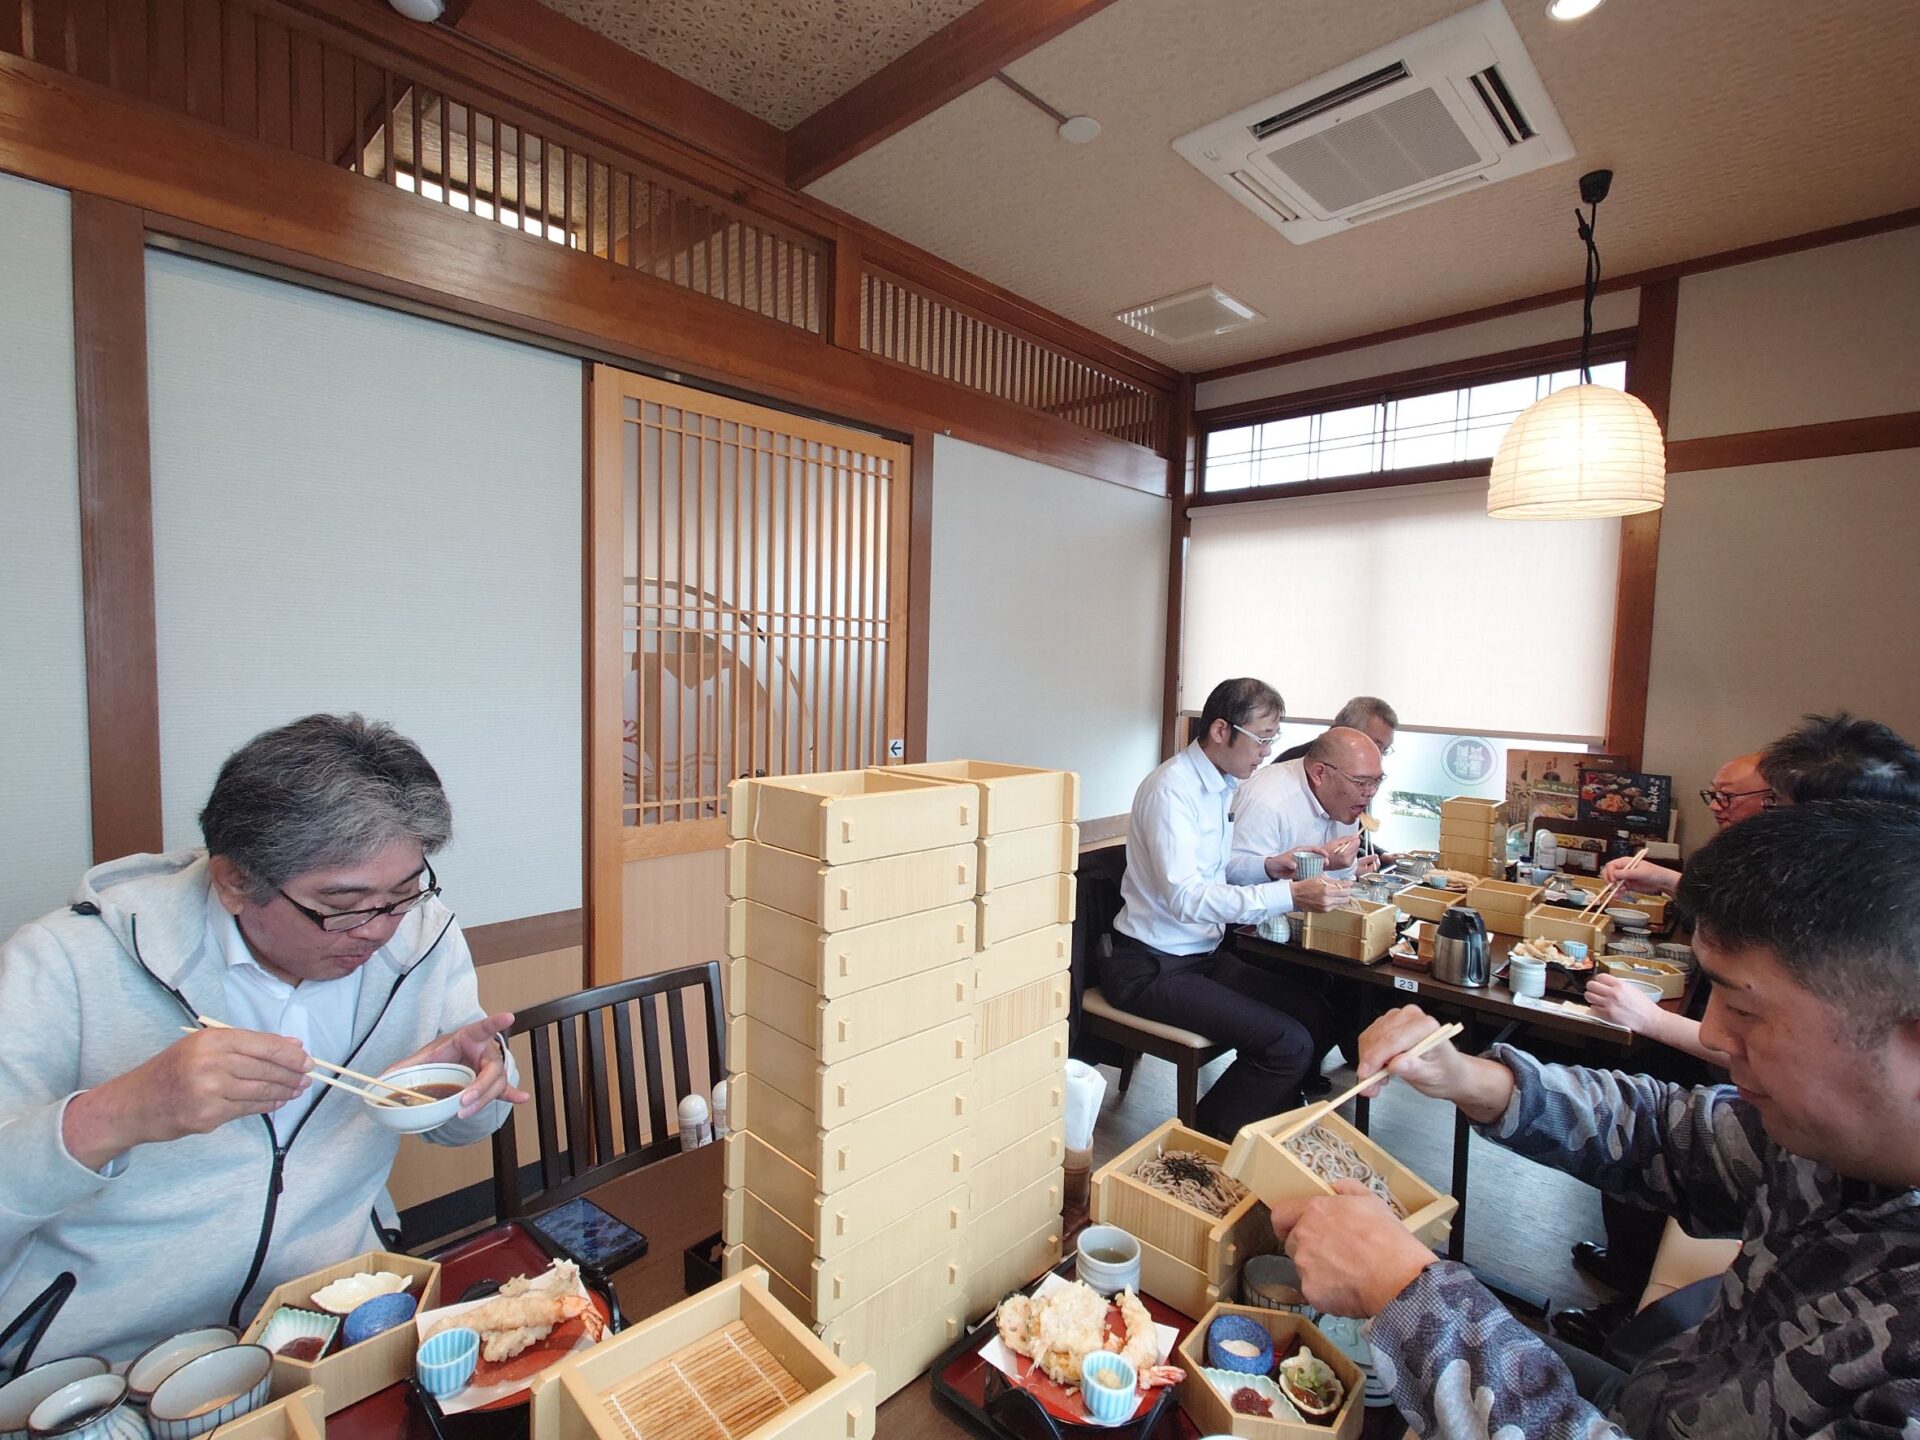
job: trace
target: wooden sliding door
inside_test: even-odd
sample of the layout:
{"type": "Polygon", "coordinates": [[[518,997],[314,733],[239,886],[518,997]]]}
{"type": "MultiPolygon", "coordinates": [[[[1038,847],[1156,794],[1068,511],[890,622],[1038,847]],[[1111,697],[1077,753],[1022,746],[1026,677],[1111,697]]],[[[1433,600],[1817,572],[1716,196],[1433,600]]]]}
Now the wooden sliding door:
{"type": "Polygon", "coordinates": [[[592,627],[589,740],[591,967],[595,983],[713,956],[703,953],[625,959],[618,928],[633,886],[658,882],[629,869],[676,856],[703,888],[717,872],[718,857],[692,858],[726,843],[727,787],[734,778],[855,768],[895,759],[905,734],[910,449],[899,442],[601,366],[592,374],[592,488],[589,581],[592,627]]]}

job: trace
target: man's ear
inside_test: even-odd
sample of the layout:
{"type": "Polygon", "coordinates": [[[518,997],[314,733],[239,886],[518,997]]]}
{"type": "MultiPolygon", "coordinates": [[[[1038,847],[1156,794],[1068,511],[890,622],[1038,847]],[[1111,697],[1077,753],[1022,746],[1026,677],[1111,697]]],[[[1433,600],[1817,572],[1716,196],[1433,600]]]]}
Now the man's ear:
{"type": "Polygon", "coordinates": [[[1231,723],[1221,718],[1215,718],[1208,727],[1205,737],[1212,745],[1221,746],[1231,744],[1233,735],[1231,723]]]}
{"type": "Polygon", "coordinates": [[[227,856],[215,855],[209,857],[209,873],[217,896],[221,904],[230,914],[239,915],[248,903],[251,887],[244,873],[227,856]]]}

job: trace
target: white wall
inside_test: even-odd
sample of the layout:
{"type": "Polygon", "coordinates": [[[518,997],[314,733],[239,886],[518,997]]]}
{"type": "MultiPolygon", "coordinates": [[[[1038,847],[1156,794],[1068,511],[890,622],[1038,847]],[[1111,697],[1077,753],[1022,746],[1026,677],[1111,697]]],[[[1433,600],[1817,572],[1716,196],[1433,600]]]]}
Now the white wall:
{"type": "Polygon", "coordinates": [[[69,203],[65,192],[0,174],[0,359],[0,864],[0,939],[26,921],[65,903],[92,856],[80,551],[69,203]]]}
{"type": "Polygon", "coordinates": [[[224,757],[257,732],[313,711],[363,711],[414,737],[440,772],[454,806],[456,840],[437,862],[449,903],[469,925],[571,908],[581,904],[581,365],[573,359],[203,262],[150,251],[148,272],[157,623],[165,841],[171,847],[199,844],[196,814],[224,757]]]}
{"type": "Polygon", "coordinates": [[[1082,777],[1081,816],[1088,819],[1127,812],[1138,783],[1159,761],[1170,502],[1164,499],[940,436],[935,440],[928,714],[929,759],[971,758],[1075,770],[1082,777]]]}

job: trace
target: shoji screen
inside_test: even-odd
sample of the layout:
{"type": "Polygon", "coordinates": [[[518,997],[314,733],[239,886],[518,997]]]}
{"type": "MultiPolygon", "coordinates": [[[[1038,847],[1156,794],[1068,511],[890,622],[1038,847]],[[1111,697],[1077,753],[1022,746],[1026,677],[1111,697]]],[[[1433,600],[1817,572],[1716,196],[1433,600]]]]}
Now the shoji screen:
{"type": "Polygon", "coordinates": [[[440,771],[454,805],[455,840],[438,866],[450,905],[470,925],[572,908],[581,902],[581,606],[583,381],[580,364],[532,348],[198,261],[150,251],[149,290],[156,566],[165,830],[169,846],[198,844],[197,812],[224,756],[258,731],[310,712],[355,710],[390,721],[417,740],[440,771]]]}
{"type": "Polygon", "coordinates": [[[64,903],[92,858],[77,474],[69,207],[66,193],[0,174],[0,337],[0,601],[0,837],[0,939],[20,924],[64,903]]]}

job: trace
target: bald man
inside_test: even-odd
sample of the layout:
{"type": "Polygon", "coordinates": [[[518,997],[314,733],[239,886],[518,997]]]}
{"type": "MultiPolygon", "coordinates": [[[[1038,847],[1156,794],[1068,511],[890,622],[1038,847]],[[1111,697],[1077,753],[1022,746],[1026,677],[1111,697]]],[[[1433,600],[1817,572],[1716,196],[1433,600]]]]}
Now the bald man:
{"type": "Polygon", "coordinates": [[[1377,856],[1356,857],[1359,844],[1358,821],[1370,806],[1383,780],[1381,748],[1363,730],[1336,726],[1315,739],[1299,759],[1274,762],[1242,784],[1234,809],[1233,855],[1282,855],[1304,846],[1327,847],[1329,874],[1341,875],[1378,868],[1377,856]]]}
{"type": "MultiPolygon", "coordinates": [[[[1752,752],[1727,761],[1715,772],[1709,787],[1701,792],[1720,830],[1758,815],[1778,803],[1776,793],[1760,772],[1761,752],[1752,752]]],[[[1679,871],[1626,857],[1609,862],[1601,876],[1607,883],[1620,882],[1635,890],[1675,895],[1681,878],[1679,871]]]]}

